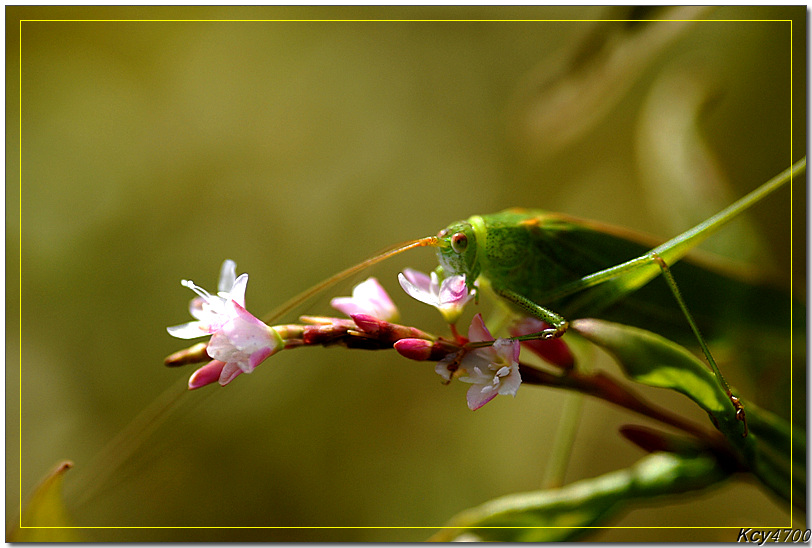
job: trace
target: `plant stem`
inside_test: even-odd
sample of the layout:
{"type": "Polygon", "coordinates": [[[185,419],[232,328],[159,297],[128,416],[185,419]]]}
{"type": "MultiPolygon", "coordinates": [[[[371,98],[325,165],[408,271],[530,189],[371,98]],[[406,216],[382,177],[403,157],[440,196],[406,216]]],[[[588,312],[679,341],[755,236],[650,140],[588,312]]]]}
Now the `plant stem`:
{"type": "Polygon", "coordinates": [[[558,487],[563,485],[571,453],[581,416],[585,395],[577,393],[566,394],[566,399],[561,413],[558,428],[553,443],[552,456],[546,470],[543,485],[544,489],[558,487]]]}
{"type": "Polygon", "coordinates": [[[688,433],[716,449],[723,449],[727,452],[723,436],[704,429],[681,417],[649,403],[633,392],[619,384],[609,376],[601,372],[586,374],[573,370],[561,375],[557,375],[523,364],[519,364],[523,383],[542,385],[573,390],[600,398],[614,404],[681,430],[688,433]]]}

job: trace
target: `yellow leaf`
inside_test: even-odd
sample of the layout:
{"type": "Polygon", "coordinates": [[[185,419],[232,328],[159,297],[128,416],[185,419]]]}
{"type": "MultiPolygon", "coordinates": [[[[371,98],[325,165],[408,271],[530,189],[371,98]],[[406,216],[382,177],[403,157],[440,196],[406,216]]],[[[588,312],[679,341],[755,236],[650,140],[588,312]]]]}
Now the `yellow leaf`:
{"type": "Polygon", "coordinates": [[[35,489],[25,505],[20,519],[8,525],[6,537],[6,542],[68,542],[82,540],[75,530],[70,528],[70,522],[61,497],[61,491],[64,473],[74,465],[69,461],[63,461],[56,466],[41,482],[35,489]]]}

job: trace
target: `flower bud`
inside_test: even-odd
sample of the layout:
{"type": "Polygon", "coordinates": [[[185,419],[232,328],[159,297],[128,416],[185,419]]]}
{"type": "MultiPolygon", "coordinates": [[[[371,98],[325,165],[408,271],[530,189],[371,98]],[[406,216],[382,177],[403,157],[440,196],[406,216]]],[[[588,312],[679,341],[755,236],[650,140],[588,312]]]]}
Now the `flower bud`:
{"type": "Polygon", "coordinates": [[[432,337],[426,333],[416,328],[387,322],[370,315],[364,314],[352,314],[352,318],[359,330],[381,342],[390,344],[402,339],[412,338],[423,339],[431,339],[432,337]]]}
{"type": "Polygon", "coordinates": [[[206,351],[208,343],[207,342],[203,342],[194,345],[186,349],[176,352],[165,358],[165,366],[174,367],[195,363],[199,363],[210,359],[206,351]]]}
{"type": "Polygon", "coordinates": [[[431,358],[433,342],[422,339],[406,338],[408,339],[401,339],[394,343],[394,347],[397,352],[406,358],[418,361],[425,361],[431,358]]]}
{"type": "Polygon", "coordinates": [[[396,351],[406,358],[418,361],[425,361],[429,360],[434,361],[440,360],[451,354],[461,349],[457,346],[443,340],[434,341],[418,338],[403,338],[392,344],[396,351]]]}

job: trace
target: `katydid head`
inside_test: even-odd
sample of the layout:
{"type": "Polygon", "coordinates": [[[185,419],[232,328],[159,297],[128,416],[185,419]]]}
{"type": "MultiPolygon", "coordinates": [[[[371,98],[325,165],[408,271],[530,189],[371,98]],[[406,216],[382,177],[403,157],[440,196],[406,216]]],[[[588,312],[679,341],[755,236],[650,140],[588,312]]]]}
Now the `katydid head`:
{"type": "Polygon", "coordinates": [[[452,224],[437,234],[438,260],[446,277],[457,275],[465,275],[468,288],[472,289],[473,285],[480,273],[481,267],[477,257],[477,245],[475,229],[469,222],[463,221],[452,224]]]}

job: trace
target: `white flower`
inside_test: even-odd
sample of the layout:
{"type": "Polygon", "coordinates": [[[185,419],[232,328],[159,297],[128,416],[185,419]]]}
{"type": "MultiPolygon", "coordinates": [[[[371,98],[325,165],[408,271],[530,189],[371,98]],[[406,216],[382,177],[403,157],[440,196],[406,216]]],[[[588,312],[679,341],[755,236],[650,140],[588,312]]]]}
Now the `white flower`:
{"type": "Polygon", "coordinates": [[[451,380],[452,376],[457,376],[463,382],[472,384],[467,393],[467,403],[471,410],[479,409],[499,394],[515,396],[521,384],[521,378],[518,365],[520,342],[509,339],[494,339],[485,326],[480,314],[476,314],[472,320],[468,334],[470,342],[494,341],[493,345],[468,351],[460,361],[455,372],[449,370],[448,366],[455,362],[456,354],[451,355],[439,362],[436,367],[436,372],[447,380],[451,380]]]}
{"type": "Polygon", "coordinates": [[[226,363],[219,378],[220,383],[225,385],[239,373],[251,373],[257,365],[284,347],[284,341],[276,331],[252,315],[243,306],[231,299],[226,305],[232,318],[214,333],[207,347],[207,352],[213,359],[226,363]]]}
{"type": "Polygon", "coordinates": [[[432,272],[430,277],[423,273],[412,269],[406,268],[398,277],[399,282],[404,291],[412,297],[421,302],[433,306],[439,310],[449,324],[455,323],[459,317],[465,304],[472,298],[473,294],[469,293],[464,275],[457,275],[444,279],[441,284],[436,273],[432,272]]]}
{"type": "Polygon", "coordinates": [[[221,268],[217,295],[212,295],[189,280],[182,280],[180,284],[193,290],[198,296],[190,302],[189,310],[192,316],[198,320],[179,325],[168,327],[167,330],[171,336],[183,339],[191,339],[215,333],[220,327],[231,319],[234,312],[227,305],[229,301],[235,301],[244,308],[244,298],[248,277],[245,273],[235,279],[236,264],[230,260],[225,260],[221,268]]]}
{"type": "Polygon", "coordinates": [[[397,322],[399,314],[398,310],[385,290],[380,284],[376,278],[372,277],[353,287],[352,297],[339,297],[332,299],[330,303],[332,307],[349,316],[356,314],[366,314],[387,322],[397,322]]]}

